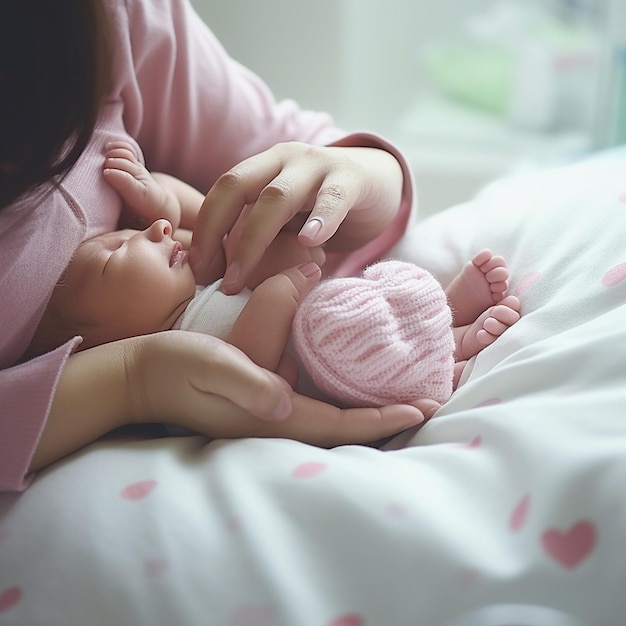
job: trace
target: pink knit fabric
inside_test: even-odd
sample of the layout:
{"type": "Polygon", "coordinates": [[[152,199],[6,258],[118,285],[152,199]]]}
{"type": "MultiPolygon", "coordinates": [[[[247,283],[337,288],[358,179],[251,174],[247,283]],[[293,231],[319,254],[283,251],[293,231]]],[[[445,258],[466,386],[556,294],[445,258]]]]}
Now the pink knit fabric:
{"type": "Polygon", "coordinates": [[[323,281],[308,294],[299,307],[294,321],[293,334],[294,345],[304,365],[319,388],[336,399],[353,406],[381,406],[430,398],[444,403],[452,393],[454,358],[454,341],[452,331],[452,317],[443,288],[430,273],[415,265],[390,259],[370,266],[357,278],[339,278],[323,281]]]}

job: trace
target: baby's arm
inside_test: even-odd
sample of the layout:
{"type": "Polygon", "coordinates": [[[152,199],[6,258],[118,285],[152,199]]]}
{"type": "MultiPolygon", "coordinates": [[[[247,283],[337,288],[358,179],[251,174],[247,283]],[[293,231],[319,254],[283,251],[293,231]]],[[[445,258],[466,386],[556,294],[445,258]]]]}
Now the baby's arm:
{"type": "Polygon", "coordinates": [[[239,348],[258,365],[277,373],[287,380],[293,387],[297,381],[297,372],[295,364],[285,351],[290,334],[294,317],[299,303],[306,294],[321,278],[321,269],[315,263],[309,262],[297,267],[291,268],[267,279],[254,289],[246,305],[238,317],[227,340],[231,344],[239,348]]]}

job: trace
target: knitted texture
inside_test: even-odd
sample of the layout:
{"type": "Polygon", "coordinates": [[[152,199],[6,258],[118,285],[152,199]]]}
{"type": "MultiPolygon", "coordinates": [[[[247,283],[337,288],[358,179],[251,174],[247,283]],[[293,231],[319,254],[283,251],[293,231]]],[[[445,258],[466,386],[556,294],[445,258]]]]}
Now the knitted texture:
{"type": "Polygon", "coordinates": [[[421,398],[431,398],[439,402],[445,402],[452,394],[454,359],[454,340],[452,332],[452,316],[443,288],[430,273],[415,265],[389,259],[366,268],[361,277],[324,280],[308,293],[298,308],[293,327],[293,341],[299,356],[314,381],[321,390],[338,400],[352,406],[380,406],[414,401],[421,398]]]}

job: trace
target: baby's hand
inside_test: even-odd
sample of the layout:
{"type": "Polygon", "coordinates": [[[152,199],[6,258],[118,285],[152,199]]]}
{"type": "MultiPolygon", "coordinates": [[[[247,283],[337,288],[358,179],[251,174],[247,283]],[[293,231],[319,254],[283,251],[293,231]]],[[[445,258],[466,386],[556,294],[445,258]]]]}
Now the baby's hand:
{"type": "MultiPolygon", "coordinates": [[[[247,286],[253,289],[259,285],[266,279],[276,275],[290,268],[312,262],[321,267],[325,263],[326,256],[322,247],[305,247],[298,240],[297,233],[289,230],[284,230],[279,233],[266,250],[264,255],[251,274],[247,286]]],[[[230,244],[227,240],[226,247],[230,244]]]]}
{"type": "Polygon", "coordinates": [[[124,203],[124,211],[120,219],[120,228],[143,229],[156,220],[163,218],[168,220],[176,231],[180,223],[181,217],[180,205],[172,193],[155,178],[138,159],[131,144],[121,141],[107,143],[103,174],[108,183],[120,194],[124,203]]]}

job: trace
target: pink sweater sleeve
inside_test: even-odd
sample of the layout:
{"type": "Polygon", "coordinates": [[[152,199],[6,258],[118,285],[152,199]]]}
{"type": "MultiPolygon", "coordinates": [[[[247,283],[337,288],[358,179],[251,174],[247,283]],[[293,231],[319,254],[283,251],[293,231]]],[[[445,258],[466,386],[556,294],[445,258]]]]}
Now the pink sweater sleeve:
{"type": "Polygon", "coordinates": [[[77,342],[76,340],[36,360],[0,372],[0,386],[3,405],[2,410],[2,420],[2,434],[4,441],[0,443],[0,490],[22,490],[30,481],[28,470],[33,451],[36,446],[44,426],[42,416],[47,415],[56,385],[63,365],[77,342]],[[25,398],[31,398],[30,402],[25,402],[25,398]],[[33,388],[38,391],[33,395],[33,388]]]}

